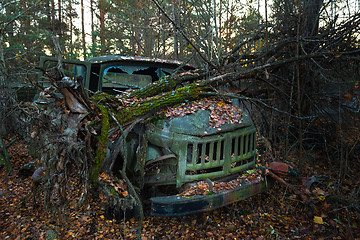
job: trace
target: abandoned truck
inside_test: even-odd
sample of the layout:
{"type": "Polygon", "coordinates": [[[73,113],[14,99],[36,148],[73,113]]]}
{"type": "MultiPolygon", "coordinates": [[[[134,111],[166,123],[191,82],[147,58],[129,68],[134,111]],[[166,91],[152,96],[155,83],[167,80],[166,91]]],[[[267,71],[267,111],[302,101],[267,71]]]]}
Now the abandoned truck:
{"type": "MultiPolygon", "coordinates": [[[[137,127],[133,128],[133,138],[128,137],[128,166],[134,168],[139,167],[136,163],[138,156],[139,135],[146,135],[146,144],[143,143],[146,159],[142,170],[144,174],[144,189],[153,189],[155,193],[164,192],[174,194],[170,196],[155,194],[150,197],[152,215],[171,216],[188,214],[215,209],[251,196],[264,191],[269,187],[266,178],[252,182],[240,180],[236,187],[226,188],[221,191],[214,191],[215,184],[232,181],[255,167],[256,153],[256,131],[253,123],[245,110],[237,123],[227,123],[218,127],[213,127],[209,125],[210,111],[204,109],[188,115],[171,118],[161,119],[151,123],[148,128],[137,127]],[[179,194],[179,190],[200,185],[205,182],[210,189],[206,194],[194,195],[179,194]]],[[[85,61],[63,60],[64,70],[67,75],[75,78],[82,76],[85,88],[92,92],[104,92],[114,95],[120,94],[129,89],[136,89],[144,87],[153,82],[180,69],[184,72],[195,68],[180,62],[164,60],[113,55],[109,56],[89,58],[85,61]]],[[[56,65],[58,59],[51,57],[41,57],[40,68],[44,70],[56,65]]],[[[120,166],[110,166],[114,172],[120,166]]]]}

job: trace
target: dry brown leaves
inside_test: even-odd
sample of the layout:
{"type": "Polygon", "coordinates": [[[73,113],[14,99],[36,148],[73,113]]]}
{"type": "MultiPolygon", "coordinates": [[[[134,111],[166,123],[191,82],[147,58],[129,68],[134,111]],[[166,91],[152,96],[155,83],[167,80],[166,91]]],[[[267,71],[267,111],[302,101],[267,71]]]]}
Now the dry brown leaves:
{"type": "Polygon", "coordinates": [[[210,188],[208,181],[200,181],[195,185],[187,189],[178,195],[178,196],[187,197],[191,197],[199,195],[207,195],[215,193],[217,193],[228,190],[232,190],[245,184],[257,183],[264,180],[261,174],[261,171],[257,169],[253,169],[247,171],[243,174],[232,180],[228,182],[212,182],[213,187],[213,191],[210,190],[211,186],[210,188]]]}
{"type": "Polygon", "coordinates": [[[182,117],[186,115],[192,114],[200,110],[206,110],[210,111],[210,127],[216,128],[228,123],[234,124],[235,123],[241,123],[242,110],[232,104],[216,98],[205,98],[198,100],[180,104],[180,106],[167,108],[165,112],[165,116],[169,118],[182,117]]]}
{"type": "Polygon", "coordinates": [[[111,177],[105,173],[104,172],[99,175],[99,181],[101,181],[108,184],[113,187],[120,197],[126,197],[128,196],[127,187],[125,180],[121,179],[116,179],[111,177]]]}
{"type": "MultiPolygon", "coordinates": [[[[325,161],[316,164],[317,174],[333,174],[335,178],[330,178],[325,185],[314,189],[312,195],[315,201],[312,210],[304,204],[299,204],[300,200],[288,189],[278,184],[267,192],[216,210],[211,212],[195,214],[181,217],[154,217],[146,216],[142,226],[141,239],[148,239],[306,239],[358,239],[360,236],[358,212],[352,210],[345,205],[337,205],[341,202],[328,203],[321,197],[329,193],[329,188],[336,190],[338,173],[325,161]]],[[[49,212],[44,209],[43,196],[39,196],[37,207],[29,200],[26,205],[22,205],[22,199],[28,195],[31,183],[29,179],[22,179],[16,174],[22,166],[30,160],[27,154],[25,141],[18,141],[8,149],[15,175],[6,176],[6,168],[0,168],[0,239],[47,239],[49,231],[54,231],[59,239],[137,239],[137,222],[134,218],[129,221],[118,221],[106,219],[102,203],[103,195],[98,195],[79,208],[77,204],[82,192],[82,183],[77,176],[70,176],[68,188],[68,203],[63,212],[59,211],[49,212]]],[[[359,186],[358,165],[353,163],[351,173],[353,177],[344,179],[339,191],[346,192],[345,196],[350,196],[353,188],[359,186]]],[[[309,172],[305,175],[314,175],[311,171],[313,163],[305,163],[304,169],[309,172]]],[[[5,140],[4,145],[13,139],[5,140]]],[[[345,200],[345,197],[338,200],[345,200]]]]}
{"type": "MultiPolygon", "coordinates": [[[[219,127],[227,123],[234,124],[243,122],[241,119],[243,110],[233,105],[230,101],[226,102],[215,97],[211,97],[209,98],[204,98],[194,101],[183,103],[178,106],[174,107],[170,107],[160,112],[164,113],[167,118],[171,119],[177,117],[184,117],[182,116],[193,114],[200,110],[206,110],[210,111],[210,127],[215,128],[219,127]]],[[[119,95],[116,98],[121,99],[123,105],[118,108],[119,111],[123,109],[124,107],[128,107],[142,101],[151,99],[152,98],[140,99],[135,97],[131,98],[125,98],[119,95]]],[[[128,90],[125,94],[129,94],[131,91],[128,90]]]]}

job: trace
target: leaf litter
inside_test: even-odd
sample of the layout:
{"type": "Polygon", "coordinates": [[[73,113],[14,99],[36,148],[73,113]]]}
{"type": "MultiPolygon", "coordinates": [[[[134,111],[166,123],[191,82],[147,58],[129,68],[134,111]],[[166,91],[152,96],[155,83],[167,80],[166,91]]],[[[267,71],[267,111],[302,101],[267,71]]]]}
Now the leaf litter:
{"type": "MultiPolygon", "coordinates": [[[[224,100],[217,97],[210,97],[206,98],[202,98],[198,100],[181,103],[182,104],[173,107],[169,107],[159,112],[165,114],[166,118],[170,119],[178,117],[183,117],[187,115],[193,114],[201,110],[205,110],[210,112],[210,127],[214,128],[218,128],[227,123],[236,124],[240,124],[242,121],[243,110],[235,105],[229,100],[224,100]]],[[[117,98],[122,100],[123,106],[117,110],[119,110],[138,103],[145,100],[149,100],[153,97],[149,97],[145,99],[139,99],[135,97],[131,98],[124,98],[119,95],[117,98]]],[[[128,89],[127,94],[128,94],[132,91],[128,89]]]]}
{"type": "MultiPolygon", "coordinates": [[[[356,202],[352,202],[348,194],[352,187],[359,187],[359,182],[357,178],[345,178],[343,186],[339,190],[346,193],[344,196],[332,195],[337,183],[337,173],[332,171],[331,167],[319,162],[315,166],[304,164],[304,173],[310,174],[315,173],[329,176],[323,184],[316,186],[307,193],[312,205],[305,204],[299,197],[281,185],[277,184],[267,192],[216,210],[211,212],[202,213],[179,217],[153,217],[147,215],[142,225],[141,239],[352,239],[358,239],[360,230],[359,219],[356,202]]],[[[120,219],[114,220],[105,218],[104,205],[104,197],[100,195],[91,199],[82,206],[76,205],[81,195],[82,183],[77,176],[69,176],[68,197],[68,203],[62,211],[55,209],[49,212],[44,209],[44,195],[40,193],[36,203],[27,200],[25,205],[23,200],[29,195],[31,183],[30,178],[22,178],[18,174],[22,166],[32,160],[27,153],[27,145],[25,141],[19,140],[8,149],[14,174],[7,177],[5,167],[0,168],[0,239],[137,239],[136,229],[137,220],[133,218],[125,221],[120,219]]],[[[120,193],[127,191],[125,182],[111,180],[107,175],[101,175],[102,180],[117,187],[120,193]]],[[[296,154],[290,154],[289,159],[294,162],[298,161],[296,154]]],[[[4,138],[4,144],[10,142],[12,138],[4,138]]],[[[351,171],[355,173],[357,171],[354,167],[351,171]]],[[[214,189],[217,189],[217,183],[214,183],[214,189]]],[[[206,192],[208,187],[204,183],[206,192]]],[[[260,155],[266,154],[260,151],[260,155]]],[[[255,180],[258,175],[254,174],[255,180]]]]}
{"type": "Polygon", "coordinates": [[[183,117],[187,115],[195,113],[200,110],[205,110],[210,111],[210,127],[216,128],[221,126],[227,123],[235,124],[239,124],[242,122],[241,117],[243,113],[241,108],[237,107],[230,102],[226,102],[217,98],[213,97],[214,98],[205,98],[194,101],[183,103],[178,106],[174,107],[169,107],[164,111],[167,118],[171,119],[177,117],[183,117]]]}
{"type": "Polygon", "coordinates": [[[264,181],[264,177],[259,169],[252,169],[247,171],[243,174],[232,180],[227,182],[220,182],[216,181],[212,182],[206,181],[200,181],[195,184],[184,191],[178,194],[178,196],[185,197],[191,197],[199,195],[206,195],[214,193],[218,193],[223,192],[228,190],[232,190],[243,185],[248,184],[258,183],[264,181]]]}

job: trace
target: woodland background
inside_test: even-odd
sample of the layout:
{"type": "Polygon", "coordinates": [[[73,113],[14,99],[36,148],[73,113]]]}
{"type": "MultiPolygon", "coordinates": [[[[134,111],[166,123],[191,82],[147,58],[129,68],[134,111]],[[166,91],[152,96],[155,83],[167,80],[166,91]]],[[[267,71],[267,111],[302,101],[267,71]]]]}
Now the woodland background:
{"type": "MultiPolygon", "coordinates": [[[[328,235],[350,238],[358,237],[359,226],[353,224],[355,219],[359,217],[359,207],[360,183],[358,179],[360,139],[359,121],[360,65],[360,0],[289,0],[260,1],[221,0],[193,1],[175,0],[158,2],[154,0],[126,1],[97,0],[83,1],[64,0],[22,1],[0,0],[0,136],[20,134],[26,140],[29,136],[27,123],[31,116],[26,115],[28,108],[17,96],[25,97],[30,86],[36,85],[39,57],[43,55],[56,55],[60,52],[66,59],[85,59],[89,57],[113,54],[182,60],[215,75],[225,76],[223,81],[219,81],[213,87],[241,97],[250,105],[259,135],[266,142],[263,156],[292,163],[304,174],[326,174],[330,179],[325,190],[338,197],[336,208],[330,211],[341,216],[330,217],[336,220],[334,229],[326,230],[328,235]],[[157,5],[164,9],[165,15],[157,5]]],[[[13,138],[9,137],[3,141],[8,143],[13,138]]],[[[271,234],[272,229],[262,235],[271,234]]]]}
{"type": "MultiPolygon", "coordinates": [[[[347,134],[343,132],[350,128],[352,133],[357,131],[356,114],[359,110],[358,94],[359,68],[359,20],[360,2],[355,0],[337,1],[310,0],[302,1],[239,1],[235,0],[223,1],[185,1],[177,0],[161,2],[166,15],[156,6],[155,1],[71,1],[18,1],[2,0],[0,7],[0,75],[2,96],[1,103],[2,132],[17,126],[6,126],[15,122],[8,113],[15,102],[14,93],[26,95],[26,87],[37,82],[37,68],[40,55],[57,55],[58,51],[55,46],[59,46],[62,57],[69,59],[85,59],[89,57],[113,54],[182,60],[197,67],[210,70],[215,66],[223,73],[232,72],[231,80],[222,81],[225,88],[238,87],[234,91],[248,97],[261,119],[258,123],[259,134],[270,140],[274,146],[285,145],[278,155],[285,155],[290,148],[299,148],[302,160],[303,142],[309,142],[306,154],[311,154],[311,148],[328,144],[324,142],[328,134],[333,134],[337,142],[335,147],[336,155],[329,154],[329,163],[342,164],[349,154],[343,141],[347,134]],[[319,130],[324,124],[315,124],[319,121],[330,122],[331,128],[319,130]]],[[[354,152],[355,141],[348,151],[354,152]]]]}

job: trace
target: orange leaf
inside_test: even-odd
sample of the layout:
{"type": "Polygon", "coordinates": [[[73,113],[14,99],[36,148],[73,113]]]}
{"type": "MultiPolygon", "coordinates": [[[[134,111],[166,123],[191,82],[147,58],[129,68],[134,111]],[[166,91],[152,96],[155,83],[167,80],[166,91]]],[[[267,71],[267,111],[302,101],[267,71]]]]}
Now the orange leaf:
{"type": "Polygon", "coordinates": [[[314,216],[314,223],[319,224],[323,224],[324,223],[322,217],[316,216],[314,216]]]}
{"type": "Polygon", "coordinates": [[[348,93],[346,93],[343,95],[343,99],[344,98],[346,102],[350,102],[352,100],[352,96],[348,93]]]}
{"type": "Polygon", "coordinates": [[[122,194],[125,198],[126,197],[128,196],[128,192],[127,191],[123,191],[122,194]]]}

